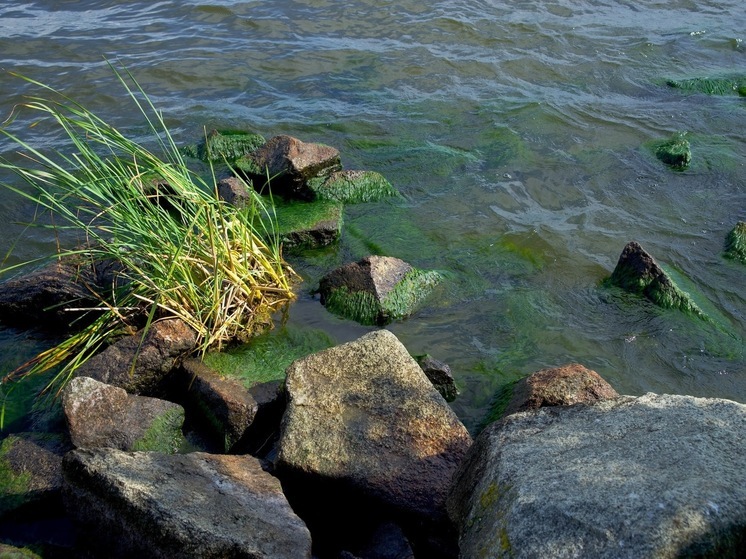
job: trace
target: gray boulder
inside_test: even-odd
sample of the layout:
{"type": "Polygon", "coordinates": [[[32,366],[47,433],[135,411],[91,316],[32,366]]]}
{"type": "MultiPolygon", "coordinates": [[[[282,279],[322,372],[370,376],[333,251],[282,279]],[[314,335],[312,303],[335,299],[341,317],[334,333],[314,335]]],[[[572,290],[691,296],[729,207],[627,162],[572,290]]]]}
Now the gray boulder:
{"type": "Polygon", "coordinates": [[[508,416],[481,432],[456,478],[448,505],[450,514],[460,528],[460,557],[465,559],[488,558],[610,558],[740,557],[746,543],[746,486],[743,482],[746,463],[743,435],[746,429],[746,406],[727,400],[648,394],[638,398],[626,396],[589,406],[549,407],[508,416]]]}
{"type": "Polygon", "coordinates": [[[139,396],[131,396],[123,389],[105,384],[88,377],[76,377],[70,381],[63,394],[62,405],[72,444],[77,447],[109,447],[124,450],[155,450],[172,453],[177,451],[183,442],[183,436],[181,430],[184,420],[184,409],[179,405],[159,399],[139,396]]]}
{"type": "Polygon", "coordinates": [[[327,483],[332,492],[343,490],[381,502],[392,509],[429,520],[445,519],[445,500],[451,478],[471,443],[471,437],[453,412],[397,338],[385,329],[366,335],[355,341],[325,350],[295,361],[287,370],[286,389],[288,404],[282,423],[276,463],[279,471],[303,476],[307,483],[327,483]]]}
{"type": "Polygon", "coordinates": [[[196,344],[196,336],[194,331],[180,319],[167,319],[152,323],[144,339],[140,333],[123,338],[90,359],[76,370],[76,375],[93,378],[101,382],[122,388],[131,394],[151,394],[156,392],[163,379],[182,358],[194,351],[196,344]]]}
{"type": "Polygon", "coordinates": [[[67,510],[79,527],[81,541],[101,557],[124,558],[140,556],[159,559],[194,559],[215,558],[250,559],[311,558],[311,538],[305,524],[294,514],[284,496],[279,481],[263,470],[258,460],[249,456],[213,455],[202,453],[171,455],[149,452],[127,453],[112,449],[78,449],[67,454],[63,462],[67,510]]]}

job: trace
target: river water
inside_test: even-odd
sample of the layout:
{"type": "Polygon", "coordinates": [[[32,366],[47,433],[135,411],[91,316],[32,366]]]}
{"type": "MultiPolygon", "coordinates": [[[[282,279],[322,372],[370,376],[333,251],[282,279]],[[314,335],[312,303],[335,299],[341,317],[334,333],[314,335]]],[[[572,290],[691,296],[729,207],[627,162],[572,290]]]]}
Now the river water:
{"type": "MultiPolygon", "coordinates": [[[[292,326],[324,329],[339,343],[356,337],[367,330],[329,315],[308,293],[331,267],[374,252],[403,258],[417,267],[444,270],[448,279],[422,309],[409,319],[388,326],[413,353],[428,353],[450,364],[462,393],[452,406],[471,430],[479,427],[497,387],[544,367],[577,361],[597,371],[621,393],[678,393],[746,401],[746,268],[721,258],[725,235],[740,220],[746,219],[746,98],[687,93],[665,86],[665,80],[746,73],[746,5],[740,0],[369,1],[198,1],[4,0],[0,11],[0,113],[5,116],[30,88],[4,71],[17,71],[60,89],[124,130],[137,134],[142,127],[104,58],[126,65],[161,110],[178,141],[192,143],[208,128],[246,128],[266,135],[287,134],[339,148],[345,167],[380,171],[401,191],[404,200],[347,207],[344,234],[337,248],[293,263],[307,281],[288,318],[292,326]],[[680,278],[714,322],[706,323],[600,286],[629,240],[636,240],[680,278]],[[653,157],[645,144],[688,130],[693,163],[685,172],[671,171],[653,157]]],[[[7,193],[0,200],[0,251],[5,254],[34,210],[7,193]]],[[[0,332],[0,349],[6,369],[45,343],[38,336],[6,329],[0,332]]],[[[54,236],[36,229],[17,246],[10,263],[54,250],[54,236]]],[[[34,144],[65,149],[58,136],[39,133],[21,118],[24,137],[34,144]]],[[[13,146],[0,140],[0,155],[13,158],[13,146]]]]}

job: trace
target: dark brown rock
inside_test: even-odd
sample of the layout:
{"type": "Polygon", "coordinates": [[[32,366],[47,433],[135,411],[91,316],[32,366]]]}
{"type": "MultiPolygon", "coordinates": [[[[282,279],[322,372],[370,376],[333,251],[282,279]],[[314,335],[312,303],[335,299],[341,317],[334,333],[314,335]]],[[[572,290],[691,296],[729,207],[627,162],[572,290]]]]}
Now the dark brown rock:
{"type": "Polygon", "coordinates": [[[528,376],[516,382],[513,388],[512,396],[505,409],[503,415],[508,415],[516,412],[548,406],[565,406],[579,404],[592,404],[602,400],[615,398],[620,395],[597,373],[579,364],[569,364],[560,367],[543,369],[528,376]]]}
{"type": "Polygon", "coordinates": [[[247,185],[245,181],[237,177],[228,177],[221,179],[218,183],[218,194],[221,199],[230,204],[237,207],[242,208],[246,207],[251,201],[250,185],[247,185]]]}
{"type": "Polygon", "coordinates": [[[196,344],[196,336],[194,331],[180,319],[168,319],[154,322],[143,339],[140,333],[121,339],[83,364],[76,372],[76,376],[87,376],[108,384],[122,388],[133,394],[152,394],[156,392],[163,379],[182,358],[194,351],[196,344]]]}
{"type": "Polygon", "coordinates": [[[444,398],[448,402],[454,401],[459,392],[454,379],[449,365],[438,360],[429,355],[422,355],[416,357],[418,363],[426,375],[433,385],[444,398]]]}

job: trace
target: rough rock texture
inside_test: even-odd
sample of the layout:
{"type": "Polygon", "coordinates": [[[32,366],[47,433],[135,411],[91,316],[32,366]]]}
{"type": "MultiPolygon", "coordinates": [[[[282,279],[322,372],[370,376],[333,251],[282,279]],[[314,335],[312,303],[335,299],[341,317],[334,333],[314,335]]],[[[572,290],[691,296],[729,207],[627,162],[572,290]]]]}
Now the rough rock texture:
{"type": "Polygon", "coordinates": [[[191,353],[196,348],[196,335],[188,325],[179,319],[168,319],[155,322],[150,326],[143,342],[141,333],[123,338],[89,360],[76,371],[76,376],[86,376],[124,389],[132,394],[151,394],[157,391],[159,384],[184,355],[191,353]]]}
{"type": "Polygon", "coordinates": [[[343,170],[335,172],[321,180],[311,182],[310,186],[317,198],[337,201],[345,203],[354,203],[371,202],[398,195],[398,193],[386,179],[379,173],[372,171],[350,170],[343,170]]]}
{"type": "Polygon", "coordinates": [[[686,293],[681,290],[658,264],[651,255],[644,250],[639,243],[632,241],[625,246],[610,279],[610,283],[632,293],[643,295],[651,301],[664,308],[675,308],[704,317],[702,312],[686,293]]]}
{"type": "Polygon", "coordinates": [[[396,509],[431,519],[443,517],[446,493],[452,476],[471,443],[471,437],[442,397],[434,388],[415,361],[392,333],[381,330],[366,335],[355,341],[322,351],[296,361],[287,369],[286,389],[288,404],[283,420],[276,463],[280,470],[309,475],[336,485],[339,490],[347,486],[355,492],[380,501],[396,509]]]}
{"type": "Polygon", "coordinates": [[[448,402],[455,400],[459,392],[454,380],[451,369],[447,364],[435,359],[431,355],[427,355],[417,356],[416,359],[421,368],[433,385],[444,398],[448,402]]]}
{"type": "Polygon", "coordinates": [[[177,451],[182,442],[181,428],[184,421],[184,409],[179,405],[159,399],[139,396],[131,396],[123,389],[105,384],[88,377],[76,377],[70,381],[63,394],[63,409],[73,445],[80,448],[109,447],[124,450],[155,450],[172,453],[177,451]]]}
{"type": "Polygon", "coordinates": [[[232,205],[241,208],[245,208],[251,202],[252,196],[249,190],[250,186],[243,180],[237,177],[228,177],[218,181],[218,194],[221,199],[232,205]]]}
{"type": "Polygon", "coordinates": [[[743,482],[746,465],[743,436],[746,429],[746,406],[726,400],[648,394],[641,397],[622,397],[588,406],[552,407],[511,415],[482,431],[455,479],[454,488],[449,499],[449,512],[460,527],[461,558],[566,558],[585,557],[618,559],[694,557],[740,557],[746,543],[746,486],[743,482]]]}
{"type": "Polygon", "coordinates": [[[726,239],[725,248],[725,257],[741,262],[742,264],[746,264],[746,222],[740,220],[736,225],[729,233],[726,239]]]}
{"type": "Polygon", "coordinates": [[[370,543],[358,553],[360,559],[416,559],[409,542],[399,526],[393,523],[389,522],[383,524],[377,528],[371,537],[370,543]]]}
{"type": "Polygon", "coordinates": [[[12,434],[5,438],[0,445],[0,518],[10,513],[17,517],[19,509],[45,509],[47,513],[50,507],[59,507],[60,491],[62,484],[62,473],[61,468],[62,456],[70,447],[58,436],[33,433],[12,434]]]}
{"type": "Polygon", "coordinates": [[[304,199],[313,199],[313,193],[308,186],[308,181],[331,173],[341,169],[339,150],[332,147],[315,143],[305,143],[291,136],[281,135],[272,138],[251,154],[237,162],[237,167],[251,176],[266,180],[268,175],[273,192],[304,199]]]}
{"type": "Polygon", "coordinates": [[[258,460],[249,456],[212,455],[201,453],[182,455],[166,455],[159,453],[127,453],[112,449],[78,449],[66,455],[63,465],[67,509],[81,529],[80,541],[107,557],[126,558],[139,556],[159,559],[210,558],[252,559],[311,558],[311,535],[301,520],[293,513],[284,496],[279,481],[263,471],[258,460]]]}
{"type": "Polygon", "coordinates": [[[197,359],[187,359],[182,366],[183,381],[187,386],[187,403],[189,410],[194,412],[196,421],[209,427],[213,434],[220,439],[224,452],[228,452],[239,442],[253,421],[258,411],[258,404],[242,383],[220,375],[197,359]]]}
{"type": "Polygon", "coordinates": [[[411,314],[422,300],[429,295],[433,288],[440,280],[440,275],[436,272],[426,272],[418,270],[398,258],[381,256],[369,256],[359,261],[343,266],[334,270],[321,279],[318,290],[322,304],[334,313],[361,323],[383,325],[411,314]]]}
{"type": "Polygon", "coordinates": [[[513,386],[512,395],[504,410],[503,415],[507,415],[518,412],[548,406],[565,406],[579,404],[592,404],[602,400],[615,398],[620,395],[597,373],[579,364],[570,364],[559,367],[543,369],[517,381],[513,386]]]}

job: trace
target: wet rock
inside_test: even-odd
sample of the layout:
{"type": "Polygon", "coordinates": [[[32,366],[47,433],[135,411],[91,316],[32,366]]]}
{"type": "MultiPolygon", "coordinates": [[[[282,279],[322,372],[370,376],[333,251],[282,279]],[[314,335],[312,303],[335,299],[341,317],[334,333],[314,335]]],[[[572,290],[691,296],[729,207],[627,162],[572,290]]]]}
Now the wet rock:
{"type": "Polygon", "coordinates": [[[203,141],[196,145],[188,146],[184,150],[187,155],[206,161],[210,161],[219,163],[226,162],[230,163],[253,152],[264,144],[265,140],[261,135],[242,131],[218,131],[213,129],[208,133],[203,141]]]}
{"type": "Polygon", "coordinates": [[[521,379],[512,385],[511,396],[500,416],[548,406],[567,406],[579,404],[593,404],[599,401],[618,397],[620,395],[597,373],[579,364],[569,364],[560,367],[543,369],[521,379]]]}
{"type": "Polygon", "coordinates": [[[187,359],[180,368],[181,384],[186,386],[187,404],[194,423],[206,426],[211,432],[212,436],[218,440],[224,452],[230,452],[244,435],[256,416],[258,409],[257,403],[242,383],[220,375],[197,359],[187,359]]]}
{"type": "Polygon", "coordinates": [[[298,476],[303,484],[323,483],[328,487],[327,496],[343,495],[350,499],[367,498],[393,509],[431,521],[444,520],[444,504],[451,477],[471,443],[469,434],[442,397],[434,388],[415,361],[392,333],[381,330],[366,335],[355,341],[310,355],[296,361],[287,369],[286,390],[288,405],[282,422],[277,463],[278,471],[298,476]]]}
{"type": "Polygon", "coordinates": [[[284,249],[313,249],[333,244],[338,240],[341,234],[343,207],[341,203],[333,201],[325,201],[303,202],[294,201],[287,203],[278,203],[275,207],[278,233],[284,249]]]}
{"type": "Polygon", "coordinates": [[[550,407],[510,415],[482,431],[456,477],[448,505],[451,516],[459,524],[461,557],[476,558],[592,557],[621,559],[645,557],[738,557],[746,541],[746,487],[742,482],[746,458],[741,437],[746,427],[746,406],[726,400],[648,394],[641,397],[622,397],[588,406],[550,407]]]}
{"type": "Polygon", "coordinates": [[[746,222],[740,220],[733,229],[729,233],[726,239],[725,248],[725,257],[741,262],[742,264],[746,264],[746,222]]]}
{"type": "Polygon", "coordinates": [[[313,194],[308,185],[308,181],[324,176],[341,169],[340,156],[338,150],[332,147],[316,143],[306,143],[290,136],[283,135],[273,137],[257,150],[236,162],[236,167],[253,179],[255,185],[263,184],[268,178],[273,192],[294,198],[313,199],[313,194]]]}
{"type": "Polygon", "coordinates": [[[228,177],[221,179],[218,183],[218,194],[221,199],[230,204],[239,208],[244,208],[251,204],[252,199],[252,195],[248,188],[252,187],[243,180],[237,177],[228,177]]]}
{"type": "Polygon", "coordinates": [[[131,394],[152,394],[156,392],[163,379],[182,358],[194,351],[196,344],[196,333],[185,323],[179,319],[167,319],[152,323],[144,339],[141,333],[123,338],[90,359],[76,371],[76,375],[91,377],[101,382],[122,388],[131,394]]]}
{"type": "Polygon", "coordinates": [[[105,384],[88,377],[76,377],[70,381],[63,394],[63,409],[73,445],[80,448],[109,447],[124,450],[156,450],[169,453],[176,452],[183,442],[181,428],[184,421],[184,411],[182,407],[173,403],[153,398],[129,395],[124,389],[105,384]]]}
{"type": "Polygon", "coordinates": [[[321,279],[318,290],[323,305],[332,313],[369,325],[383,325],[410,315],[416,308],[430,293],[441,278],[437,272],[418,270],[398,258],[379,256],[369,256],[357,262],[348,264],[333,271],[321,279]]]}
{"type": "Polygon", "coordinates": [[[5,438],[0,445],[0,518],[11,514],[16,521],[20,516],[36,516],[49,514],[51,510],[61,508],[60,492],[62,485],[62,455],[69,449],[69,445],[58,435],[33,433],[12,434],[5,438]]]}
{"type": "Polygon", "coordinates": [[[311,558],[311,542],[308,530],[287,503],[278,480],[262,470],[260,462],[253,457],[196,453],[184,455],[168,455],[151,452],[128,453],[112,449],[80,449],[68,453],[63,463],[66,505],[81,531],[81,541],[104,556],[121,558],[143,556],[165,559],[219,557],[255,559],[260,558],[311,558]]]}
{"type": "Polygon", "coordinates": [[[690,296],[681,290],[658,264],[651,255],[644,250],[639,243],[632,241],[624,247],[617,264],[609,280],[611,284],[633,293],[642,295],[660,307],[677,309],[695,314],[701,317],[705,316],[693,301],[690,296]]]}
{"type": "Polygon", "coordinates": [[[657,158],[664,163],[676,169],[681,170],[685,169],[691,163],[691,148],[689,142],[686,138],[686,133],[678,133],[673,135],[670,139],[656,143],[654,152],[657,158]]]}
{"type": "Polygon", "coordinates": [[[393,187],[381,174],[373,171],[351,170],[341,170],[331,173],[328,177],[310,182],[310,187],[317,199],[332,200],[348,204],[379,201],[386,198],[398,196],[398,192],[393,187]]]}
{"type": "Polygon", "coordinates": [[[448,402],[455,400],[459,392],[454,380],[451,369],[447,364],[435,359],[428,354],[415,357],[421,368],[433,385],[444,398],[448,402]]]}

